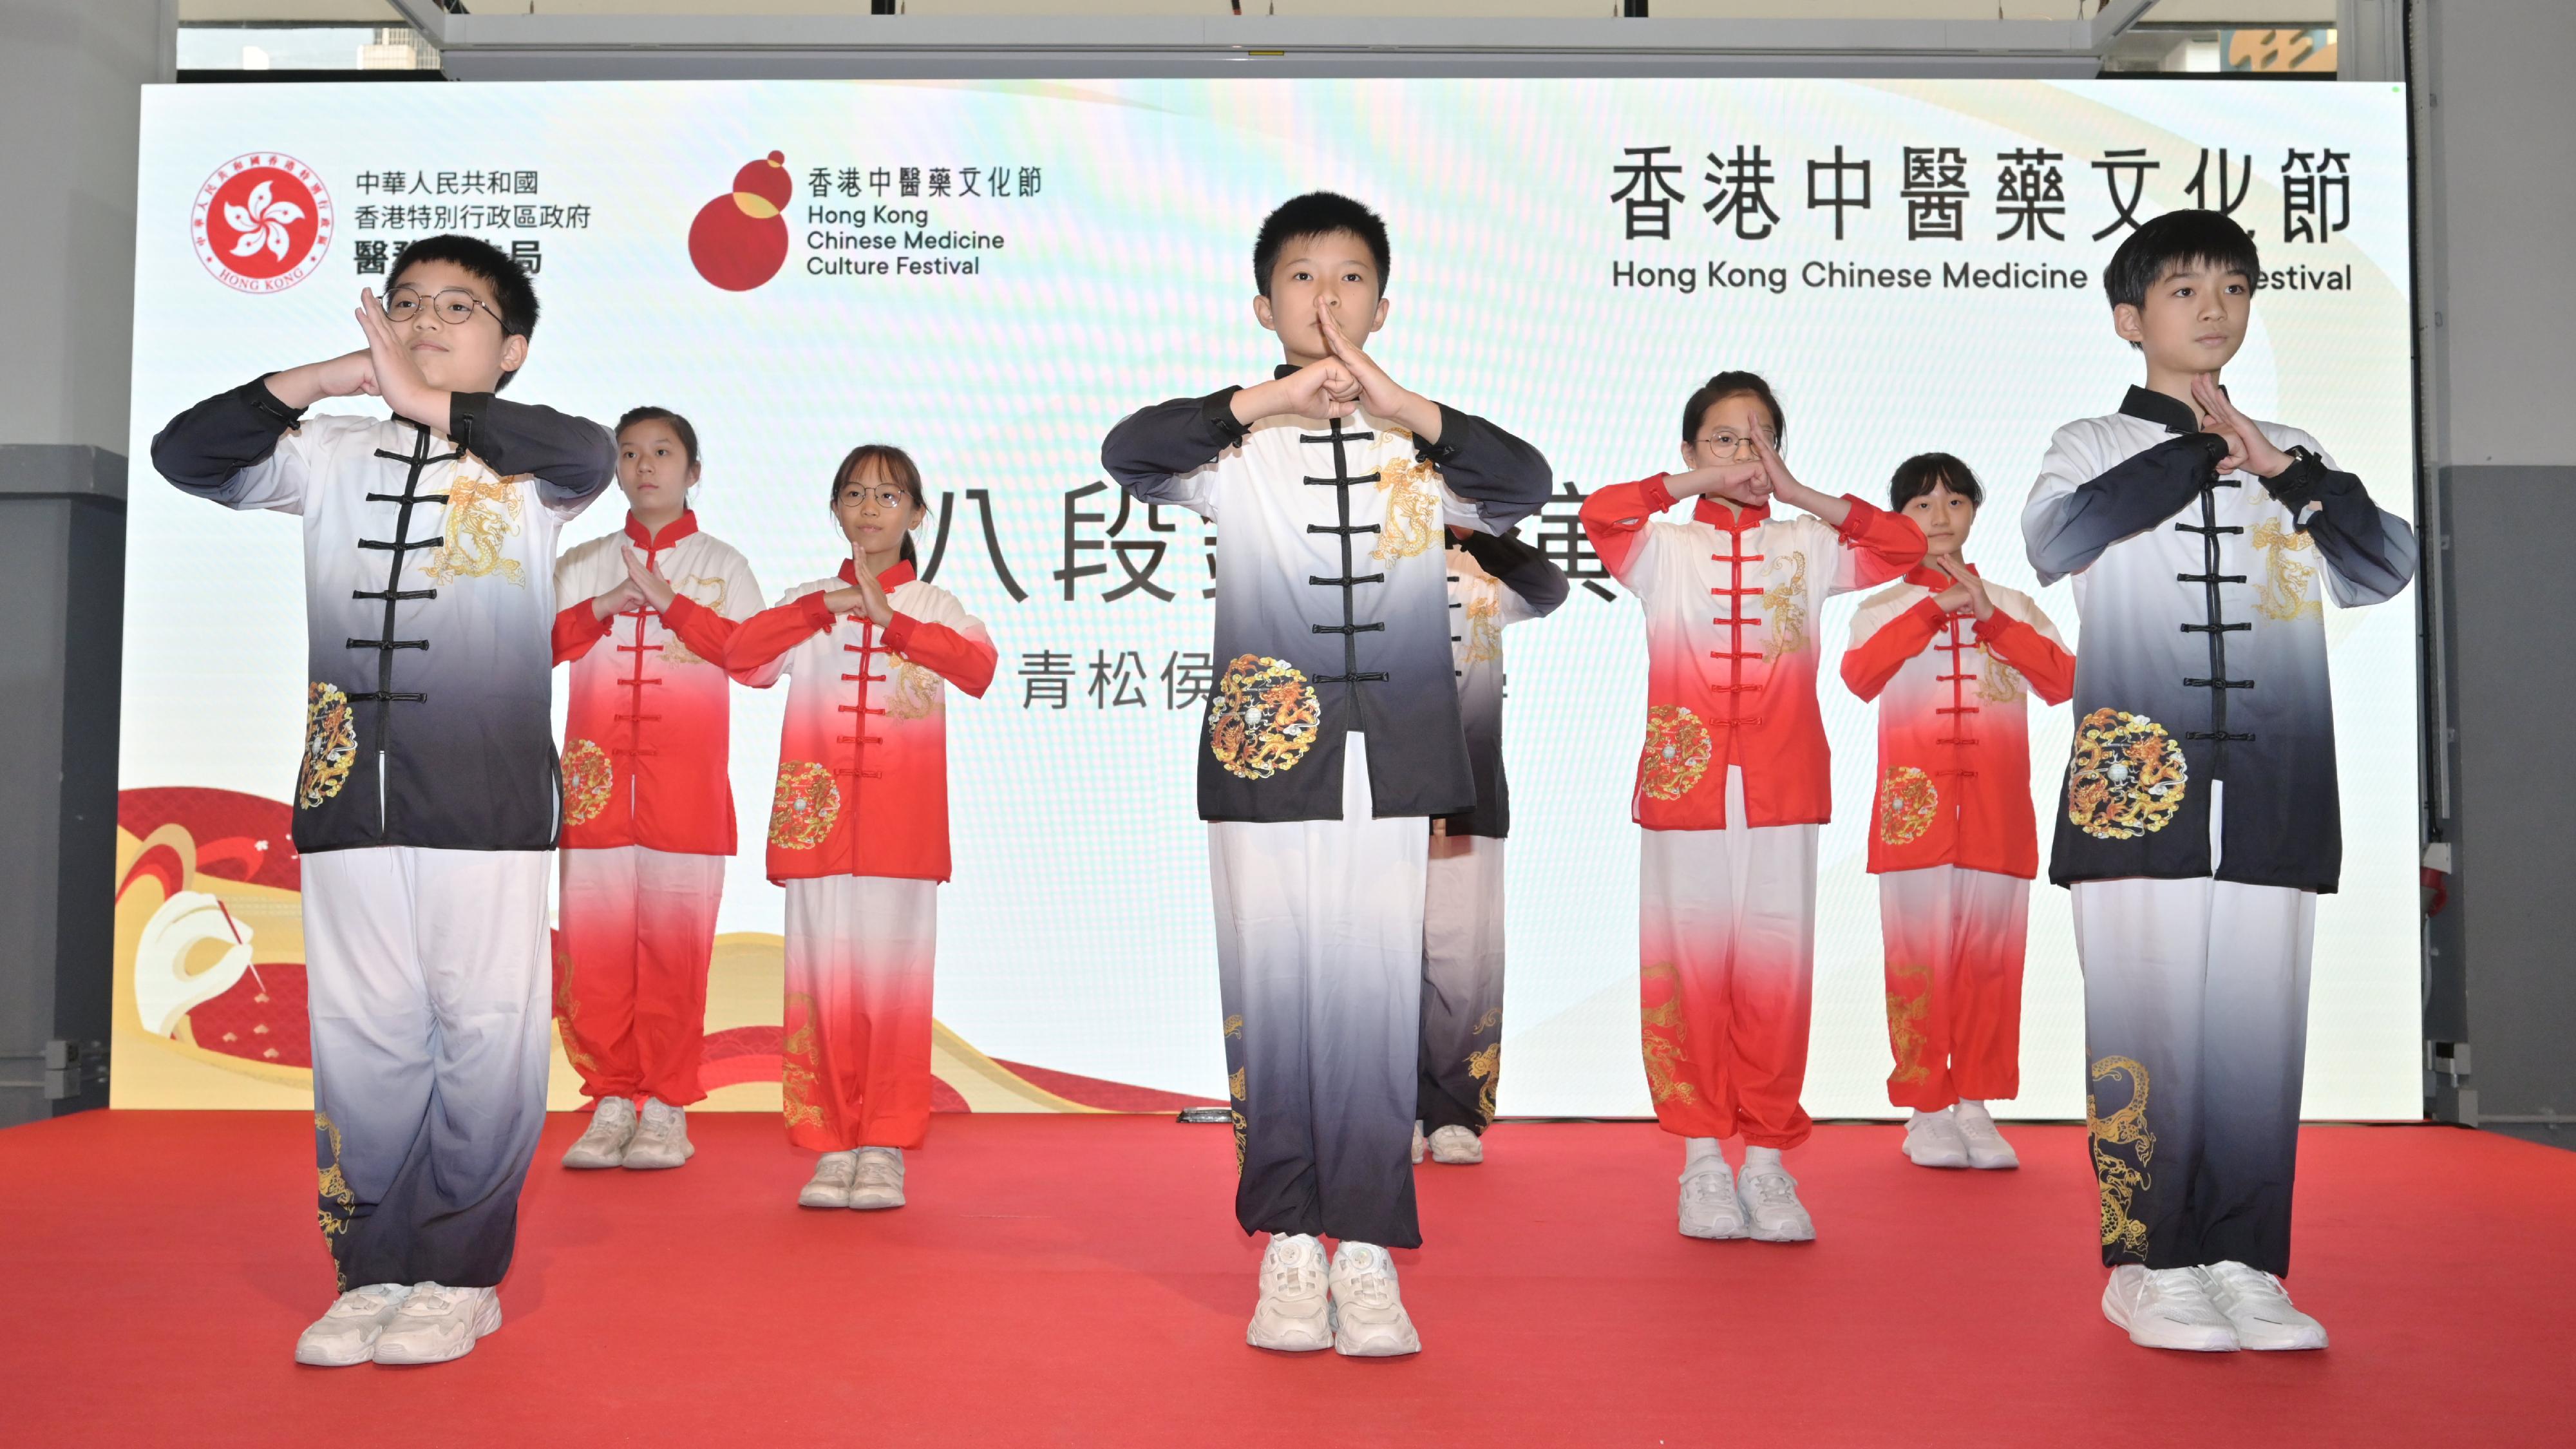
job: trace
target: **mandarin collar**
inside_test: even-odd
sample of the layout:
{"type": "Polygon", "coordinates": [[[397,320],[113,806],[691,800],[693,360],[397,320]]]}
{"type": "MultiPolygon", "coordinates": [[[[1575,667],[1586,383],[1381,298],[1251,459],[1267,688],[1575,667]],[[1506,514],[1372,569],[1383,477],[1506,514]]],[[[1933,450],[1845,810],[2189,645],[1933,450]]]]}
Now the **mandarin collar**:
{"type": "Polygon", "coordinates": [[[658,535],[648,535],[632,511],[628,513],[624,527],[625,535],[640,547],[652,552],[668,548],[700,530],[693,511],[685,508],[681,515],[663,528],[658,535]]]}
{"type": "Polygon", "coordinates": [[[1275,367],[1273,375],[1274,380],[1281,380],[1293,375],[1300,370],[1296,365],[1283,362],[1275,367]]]}
{"type": "MultiPolygon", "coordinates": [[[[913,581],[917,578],[912,561],[898,558],[897,562],[877,575],[877,581],[882,589],[890,590],[901,584],[913,581]]],[[[845,584],[855,586],[857,579],[854,560],[844,559],[836,576],[845,584]]]]}
{"type": "MultiPolygon", "coordinates": [[[[1950,576],[1927,563],[1918,563],[1904,575],[1907,582],[1939,592],[1946,591],[1953,581],[1950,576]]],[[[1974,564],[1970,562],[1967,566],[1969,573],[1983,576],[1974,564]]]]}
{"type": "Polygon", "coordinates": [[[1771,520],[1771,509],[1769,503],[1735,509],[1704,494],[1697,498],[1693,512],[1694,521],[1710,524],[1722,530],[1738,533],[1771,520]]]}
{"type": "Polygon", "coordinates": [[[2167,395],[2132,384],[2118,409],[2121,414],[2161,425],[2172,433],[2180,434],[2200,431],[2199,415],[2192,407],[2167,395]]]}

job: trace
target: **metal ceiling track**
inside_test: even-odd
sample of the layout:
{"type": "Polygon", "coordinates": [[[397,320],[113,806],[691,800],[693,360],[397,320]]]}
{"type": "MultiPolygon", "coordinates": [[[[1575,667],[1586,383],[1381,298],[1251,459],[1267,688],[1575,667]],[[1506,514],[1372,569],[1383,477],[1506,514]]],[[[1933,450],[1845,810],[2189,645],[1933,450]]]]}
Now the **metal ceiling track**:
{"type": "Polygon", "coordinates": [[[1256,76],[1615,77],[1831,76],[1844,77],[2085,78],[2155,0],[2108,0],[2094,17],[2078,20],[1759,19],[1755,20],[1208,16],[1022,16],[454,14],[436,0],[391,0],[437,50],[449,79],[504,81],[659,79],[1046,79],[1256,76]]]}

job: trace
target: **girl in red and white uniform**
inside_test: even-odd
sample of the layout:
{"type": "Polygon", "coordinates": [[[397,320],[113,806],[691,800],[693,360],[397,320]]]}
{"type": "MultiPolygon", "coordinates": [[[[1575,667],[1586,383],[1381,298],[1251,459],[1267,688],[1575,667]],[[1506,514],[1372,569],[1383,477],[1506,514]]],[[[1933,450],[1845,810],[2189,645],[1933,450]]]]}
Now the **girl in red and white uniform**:
{"type": "Polygon", "coordinates": [[[631,507],[623,530],[569,549],[555,564],[557,597],[573,600],[553,622],[554,660],[573,666],[564,754],[556,1018],[567,1056],[595,1104],[591,1124],[562,1159],[566,1168],[675,1168],[692,1156],[683,1109],[704,1097],[699,1081],[708,976],[726,860],[737,848],[729,761],[729,682],[722,664],[732,634],[762,598],[742,554],[699,528],[689,494],[701,475],[697,436],[686,419],[665,409],[641,406],[624,415],[618,429],[618,481],[631,507]]]}
{"type": "Polygon", "coordinates": [[[1964,462],[1933,452],[1901,463],[1890,484],[1891,506],[1920,527],[1928,543],[1925,562],[1859,608],[1841,667],[1844,681],[1861,699],[1879,699],[1879,764],[1867,868],[1879,877],[1889,1033],[1895,1064],[1887,1085],[1891,1103],[1912,1109],[1902,1150],[1918,1166],[1992,1169],[2017,1167],[2017,1155],[1995,1128],[1984,1103],[2017,1096],[2020,1006],[2029,886],[2038,866],[2029,769],[2027,694],[2058,705],[2072,693],[2075,663],[2048,618],[2026,594],[1983,580],[1961,555],[1983,497],[1981,487],[1964,462]]]}
{"type": "Polygon", "coordinates": [[[836,577],[799,585],[737,631],[728,661],[745,683],[764,688],[791,675],[769,835],[768,875],[787,890],[782,1094],[789,1141],[823,1154],[799,1205],[880,1209],[903,1205],[903,1150],[924,1140],[931,1104],[932,1003],[937,885],[950,876],[944,715],[949,685],[980,697],[992,679],[998,654],[983,625],[945,591],[916,578],[911,532],[926,515],[920,472],[902,449],[873,444],[854,449],[835,473],[831,506],[851,552],[836,577]]]}
{"type": "Polygon", "coordinates": [[[1819,612],[1826,597],[1892,579],[1921,559],[1925,541],[1914,525],[1848,495],[1837,498],[1802,486],[1780,458],[1783,414],[1765,381],[1751,372],[1721,372],[1690,397],[1682,417],[1684,471],[1597,489],[1580,515],[1600,559],[1644,606],[1649,650],[1649,712],[1632,807],[1642,831],[1641,920],[1642,1051],[1660,1125],[1687,1140],[1678,1219],[1688,1237],[1804,1241],[1815,1232],[1780,1154],[1806,1140],[1812,1125],[1800,1102],[1809,1036],[1818,827],[1830,817],[1828,750],[1816,699],[1819,612]],[[1741,1191],[1720,1142],[1740,1134],[1746,1142],[1741,1191]],[[1689,522],[1661,522],[1655,516],[1685,497],[1698,497],[1689,522]],[[1775,518],[1775,500],[1814,516],[1775,518]]]}

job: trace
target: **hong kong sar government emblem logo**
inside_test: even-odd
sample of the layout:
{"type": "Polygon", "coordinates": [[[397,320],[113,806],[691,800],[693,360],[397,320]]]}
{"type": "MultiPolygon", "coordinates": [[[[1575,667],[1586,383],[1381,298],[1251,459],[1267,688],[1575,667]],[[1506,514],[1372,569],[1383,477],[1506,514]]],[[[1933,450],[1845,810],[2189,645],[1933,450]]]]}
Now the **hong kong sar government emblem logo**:
{"type": "Polygon", "coordinates": [[[191,240],[202,263],[215,279],[240,291],[265,294],[286,290],[313,274],[327,255],[334,222],[329,194],[320,176],[311,168],[284,154],[262,152],[243,155],[222,164],[208,177],[194,198],[191,216],[191,240]]]}

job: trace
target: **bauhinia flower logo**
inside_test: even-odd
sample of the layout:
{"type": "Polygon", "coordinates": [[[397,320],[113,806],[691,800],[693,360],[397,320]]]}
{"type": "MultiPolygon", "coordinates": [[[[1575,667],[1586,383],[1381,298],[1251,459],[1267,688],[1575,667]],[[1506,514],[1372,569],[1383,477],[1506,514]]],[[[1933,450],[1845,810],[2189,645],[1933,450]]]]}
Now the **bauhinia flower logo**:
{"type": "Polygon", "coordinates": [[[285,260],[290,246],[288,226],[303,221],[307,211],[296,203],[274,197],[275,180],[263,179],[254,185],[243,204],[224,203],[224,223],[240,234],[230,253],[233,258],[246,258],[265,248],[277,261],[285,260]]]}
{"type": "Polygon", "coordinates": [[[245,292],[268,293],[289,289],[316,270],[327,254],[333,220],[328,192],[317,173],[294,158],[275,153],[251,153],[226,162],[205,180],[192,204],[192,240],[202,263],[218,281],[245,292]]]}

